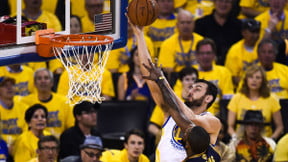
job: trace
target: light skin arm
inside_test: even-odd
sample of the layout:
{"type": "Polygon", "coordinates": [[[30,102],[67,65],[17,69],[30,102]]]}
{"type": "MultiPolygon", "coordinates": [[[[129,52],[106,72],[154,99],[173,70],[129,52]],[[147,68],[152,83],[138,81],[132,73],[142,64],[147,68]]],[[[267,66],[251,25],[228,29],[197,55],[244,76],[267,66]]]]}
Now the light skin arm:
{"type": "MultiPolygon", "coordinates": [[[[128,17],[128,21],[133,31],[137,41],[138,50],[138,54],[140,62],[140,64],[144,64],[148,65],[149,64],[148,60],[151,60],[151,57],[148,50],[144,37],[143,27],[139,27],[131,23],[128,17]]],[[[155,82],[151,81],[152,80],[147,80],[147,84],[149,88],[151,94],[154,100],[157,105],[163,105],[164,102],[163,99],[161,91],[155,82]]],[[[140,66],[141,73],[145,76],[149,74],[149,72],[142,66],[140,66]]],[[[167,108],[165,107],[160,107],[164,110],[163,111],[167,113],[167,108]]]]}
{"type": "Polygon", "coordinates": [[[228,132],[230,136],[234,135],[236,133],[234,128],[236,119],[236,113],[229,110],[228,115],[228,132]]]}
{"type": "Polygon", "coordinates": [[[278,112],[273,113],[273,120],[276,128],[275,129],[271,137],[271,138],[276,139],[278,139],[283,132],[284,128],[282,120],[281,112],[280,111],[276,111],[278,112]]]}

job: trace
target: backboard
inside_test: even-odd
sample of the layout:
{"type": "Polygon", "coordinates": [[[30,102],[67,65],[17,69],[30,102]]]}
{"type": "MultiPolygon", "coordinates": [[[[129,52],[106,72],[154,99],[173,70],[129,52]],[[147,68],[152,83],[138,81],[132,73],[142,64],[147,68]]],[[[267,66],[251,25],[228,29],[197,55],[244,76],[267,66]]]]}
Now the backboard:
{"type": "MultiPolygon", "coordinates": [[[[4,41],[0,40],[0,62],[0,66],[19,63],[34,62],[47,61],[55,57],[47,58],[41,57],[36,53],[36,49],[34,32],[29,32],[29,22],[34,20],[30,18],[28,13],[25,12],[29,5],[36,5],[40,3],[42,14],[49,12],[58,18],[62,28],[56,30],[56,34],[70,34],[70,19],[71,15],[76,15],[81,19],[82,25],[82,30],[79,34],[86,34],[107,35],[114,38],[113,49],[119,48],[125,46],[127,41],[127,19],[125,16],[126,8],[128,4],[128,0],[68,0],[63,1],[59,0],[9,0],[11,13],[10,16],[15,16],[16,19],[12,26],[12,29],[10,28],[5,31],[3,26],[0,26],[0,39],[2,38],[4,41]],[[29,19],[28,25],[23,22],[26,14],[29,19]],[[10,41],[6,41],[9,39],[3,39],[3,36],[7,38],[7,36],[12,37],[10,41]],[[103,10],[100,14],[97,10],[102,6],[103,10]],[[98,3],[104,1],[104,6],[98,3]],[[31,2],[31,4],[27,4],[31,2]]],[[[51,24],[55,24],[48,21],[37,21],[40,19],[40,15],[36,21],[47,25],[48,29],[51,24]]],[[[1,22],[0,25],[4,25],[1,22]]],[[[9,25],[11,26],[11,21],[9,25]]]]}

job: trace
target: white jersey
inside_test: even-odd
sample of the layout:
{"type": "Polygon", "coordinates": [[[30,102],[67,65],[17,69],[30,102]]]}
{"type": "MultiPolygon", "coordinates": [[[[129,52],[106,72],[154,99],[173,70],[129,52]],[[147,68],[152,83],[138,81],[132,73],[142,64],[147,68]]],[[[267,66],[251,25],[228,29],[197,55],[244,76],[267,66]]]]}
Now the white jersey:
{"type": "Polygon", "coordinates": [[[180,127],[177,126],[175,122],[171,116],[169,116],[162,128],[162,135],[156,151],[156,162],[182,162],[187,156],[184,146],[182,144],[182,139],[180,127]]]}
{"type": "MultiPolygon", "coordinates": [[[[182,162],[187,156],[184,146],[182,144],[182,138],[180,126],[179,128],[176,124],[176,123],[170,115],[164,124],[163,123],[162,130],[162,135],[159,143],[156,150],[156,162],[182,162]]],[[[209,112],[204,112],[200,114],[201,116],[206,114],[209,112]]]]}

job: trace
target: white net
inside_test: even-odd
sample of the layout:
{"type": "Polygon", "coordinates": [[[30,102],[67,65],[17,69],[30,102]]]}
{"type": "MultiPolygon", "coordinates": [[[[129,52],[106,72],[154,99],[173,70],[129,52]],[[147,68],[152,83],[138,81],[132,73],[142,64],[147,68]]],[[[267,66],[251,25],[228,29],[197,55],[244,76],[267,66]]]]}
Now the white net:
{"type": "MultiPolygon", "coordinates": [[[[79,103],[83,101],[89,101],[93,103],[97,102],[100,103],[105,99],[101,95],[101,89],[102,77],[106,63],[113,45],[113,42],[111,43],[107,40],[105,41],[109,42],[104,45],[85,46],[83,45],[65,45],[64,47],[60,47],[54,46],[53,51],[56,56],[62,63],[67,71],[69,80],[69,88],[67,96],[69,98],[68,102],[73,105],[79,103]]],[[[66,42],[71,42],[68,37],[66,42]]],[[[85,38],[79,42],[85,42],[85,38]]],[[[94,40],[96,42],[100,40],[94,40]]],[[[102,42],[106,40],[101,40],[102,42]]],[[[91,43],[91,40],[88,41],[91,43]]]]}

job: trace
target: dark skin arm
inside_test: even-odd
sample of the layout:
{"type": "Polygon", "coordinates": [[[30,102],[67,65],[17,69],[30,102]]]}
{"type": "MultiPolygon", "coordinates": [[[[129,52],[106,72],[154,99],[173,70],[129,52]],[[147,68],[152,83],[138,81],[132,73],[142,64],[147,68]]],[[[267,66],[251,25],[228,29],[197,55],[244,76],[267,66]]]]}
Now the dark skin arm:
{"type": "Polygon", "coordinates": [[[148,59],[150,66],[148,66],[145,64],[142,65],[150,72],[150,75],[148,76],[143,76],[143,78],[150,80],[155,81],[159,87],[163,95],[163,99],[165,102],[160,106],[166,107],[168,108],[168,112],[172,117],[175,121],[178,126],[184,131],[188,128],[192,126],[193,126],[193,124],[190,119],[189,120],[181,110],[180,105],[180,104],[184,104],[182,102],[178,102],[177,97],[173,91],[170,87],[168,82],[165,78],[163,73],[161,69],[161,67],[157,67],[157,60],[155,64],[152,63],[150,59],[149,61],[148,59]]]}

